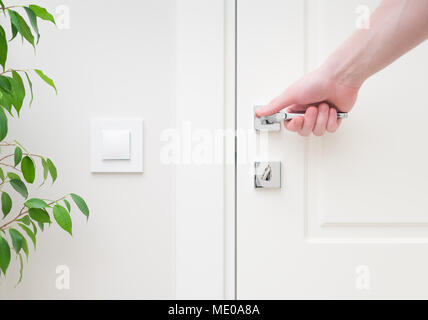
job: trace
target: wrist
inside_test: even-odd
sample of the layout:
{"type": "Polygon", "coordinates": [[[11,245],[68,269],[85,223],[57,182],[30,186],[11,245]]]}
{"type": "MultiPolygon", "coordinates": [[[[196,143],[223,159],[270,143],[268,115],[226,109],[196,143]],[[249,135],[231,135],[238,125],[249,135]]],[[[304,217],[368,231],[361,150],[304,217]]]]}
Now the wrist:
{"type": "Polygon", "coordinates": [[[323,65],[323,67],[329,74],[336,83],[350,87],[359,88],[371,76],[373,67],[372,62],[373,58],[378,50],[378,45],[375,40],[376,38],[372,33],[364,30],[360,30],[355,33],[328,57],[323,65]]]}
{"type": "Polygon", "coordinates": [[[326,75],[328,79],[338,84],[349,87],[354,88],[360,88],[370,75],[365,74],[363,66],[358,63],[350,56],[344,56],[339,54],[333,53],[324,63],[321,68],[326,75]]]}

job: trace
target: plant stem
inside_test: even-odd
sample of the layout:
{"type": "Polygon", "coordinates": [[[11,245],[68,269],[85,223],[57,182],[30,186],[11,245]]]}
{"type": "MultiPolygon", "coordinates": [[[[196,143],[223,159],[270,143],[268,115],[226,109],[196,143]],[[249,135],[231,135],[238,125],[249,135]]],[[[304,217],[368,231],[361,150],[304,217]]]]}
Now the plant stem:
{"type": "MultiPolygon", "coordinates": [[[[25,210],[25,208],[27,207],[23,206],[18,215],[12,220],[5,224],[1,226],[0,225],[0,230],[4,231],[5,230],[11,227],[10,226],[10,225],[17,221],[21,217],[29,212],[29,209],[25,210]]],[[[66,199],[69,195],[65,195],[67,196],[64,196],[55,201],[48,203],[48,206],[50,206],[62,200],[66,199]]]]}
{"type": "Polygon", "coordinates": [[[6,7],[3,9],[4,8],[0,8],[4,13],[7,9],[8,10],[16,8],[21,8],[25,6],[22,5],[16,5],[12,6],[6,7]]]}
{"type": "Polygon", "coordinates": [[[23,172],[21,170],[11,165],[3,163],[0,162],[0,166],[4,166],[9,167],[19,172],[23,172]]]}
{"type": "Polygon", "coordinates": [[[1,73],[0,74],[1,75],[5,75],[3,74],[14,72],[12,71],[19,72],[27,72],[32,70],[29,69],[7,69],[7,70],[1,73]]]}
{"type": "MultiPolygon", "coordinates": [[[[34,157],[43,158],[43,156],[35,154],[25,153],[22,154],[25,156],[34,157]]],[[[14,156],[14,154],[10,154],[6,156],[5,156],[1,158],[0,157],[0,162],[13,156],[14,156]]]]}
{"type": "Polygon", "coordinates": [[[2,144],[0,144],[0,147],[14,147],[18,146],[15,144],[11,144],[6,142],[2,144]]]}

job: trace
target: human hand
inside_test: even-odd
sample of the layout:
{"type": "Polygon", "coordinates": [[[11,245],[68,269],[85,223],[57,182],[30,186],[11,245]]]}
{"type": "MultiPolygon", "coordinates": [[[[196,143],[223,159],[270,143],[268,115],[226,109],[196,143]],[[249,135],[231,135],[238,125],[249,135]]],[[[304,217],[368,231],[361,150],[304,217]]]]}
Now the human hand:
{"type": "Polygon", "coordinates": [[[314,135],[321,136],[328,132],[335,132],[341,124],[341,119],[337,119],[337,112],[349,112],[354,105],[358,95],[359,87],[355,87],[349,86],[341,82],[326,69],[321,68],[308,74],[285,90],[282,94],[275,98],[267,105],[256,110],[257,117],[272,115],[287,107],[287,112],[295,113],[304,112],[303,116],[284,121],[284,126],[290,131],[296,132],[303,136],[309,136],[312,131],[314,135]]]}

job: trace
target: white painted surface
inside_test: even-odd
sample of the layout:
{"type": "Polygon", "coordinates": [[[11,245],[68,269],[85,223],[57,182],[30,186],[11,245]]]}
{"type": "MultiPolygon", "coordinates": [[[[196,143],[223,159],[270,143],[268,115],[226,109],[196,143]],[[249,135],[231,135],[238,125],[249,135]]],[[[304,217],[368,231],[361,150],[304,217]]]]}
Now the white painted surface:
{"type": "MultiPolygon", "coordinates": [[[[428,77],[426,73],[428,44],[425,43],[368,81],[362,89],[355,109],[338,133],[321,138],[304,139],[297,135],[285,132],[270,134],[268,159],[283,162],[283,188],[279,191],[253,189],[251,173],[252,161],[238,167],[238,298],[428,298],[428,292],[428,240],[428,205],[426,200],[428,170],[426,166],[428,155],[426,148],[425,112],[424,104],[428,77]],[[402,118],[403,109],[410,108],[416,116],[406,120],[402,118]]],[[[238,126],[248,130],[252,125],[252,105],[265,103],[309,70],[315,67],[353,30],[357,17],[355,10],[361,1],[319,0],[298,1],[268,0],[238,0],[238,126]]],[[[372,10],[379,1],[365,1],[372,10]]],[[[243,159],[244,155],[240,153],[237,158],[243,159]]]]}
{"type": "Polygon", "coordinates": [[[196,158],[197,150],[192,148],[199,145],[195,141],[198,131],[211,138],[217,130],[224,128],[224,36],[224,0],[177,0],[177,93],[176,126],[180,134],[182,148],[181,157],[176,168],[176,290],[178,299],[220,299],[224,297],[224,182],[224,166],[220,163],[215,163],[214,159],[223,159],[223,139],[219,140],[216,150],[212,144],[213,157],[201,162],[196,158]]]}
{"type": "Polygon", "coordinates": [[[116,130],[102,130],[102,156],[103,160],[130,160],[130,151],[131,135],[129,130],[116,130]]]}
{"type": "Polygon", "coordinates": [[[96,173],[118,173],[122,172],[129,173],[143,173],[143,153],[144,147],[143,120],[138,118],[132,119],[122,119],[118,118],[102,119],[95,118],[90,120],[91,144],[90,148],[91,158],[91,172],[96,173]]]}
{"type": "MultiPolygon", "coordinates": [[[[225,143],[224,148],[225,152],[224,181],[224,242],[224,255],[225,259],[224,264],[224,299],[235,299],[235,164],[235,140],[233,134],[231,138],[225,139],[225,143]]],[[[225,130],[232,133],[235,128],[235,68],[236,64],[235,57],[235,1],[225,1],[225,93],[225,104],[224,108],[225,130]]]]}
{"type": "Polygon", "coordinates": [[[17,268],[8,270],[9,281],[0,280],[0,299],[12,298],[25,299],[129,298],[150,299],[175,298],[175,232],[174,215],[175,199],[174,168],[161,163],[159,157],[161,146],[159,135],[164,129],[176,126],[173,115],[175,108],[176,2],[172,0],[118,1],[102,0],[81,1],[71,0],[45,0],[36,2],[53,10],[63,4],[70,9],[70,30],[57,30],[49,24],[41,24],[41,36],[36,58],[28,45],[24,51],[18,39],[10,50],[10,65],[17,67],[39,67],[55,80],[59,91],[58,95],[34,78],[35,100],[31,110],[26,106],[22,112],[21,119],[12,121],[10,136],[18,138],[29,150],[52,157],[59,170],[58,182],[52,187],[46,185],[44,189],[34,189],[34,194],[53,198],[69,192],[75,192],[87,198],[91,211],[89,222],[75,210],[73,214],[73,239],[55,225],[38,238],[37,252],[31,254],[25,270],[23,283],[15,289],[13,287],[18,276],[17,268]],[[145,137],[144,174],[90,174],[90,118],[140,118],[145,120],[145,137]],[[56,288],[58,266],[68,266],[70,273],[70,290],[60,290],[56,288]]]}

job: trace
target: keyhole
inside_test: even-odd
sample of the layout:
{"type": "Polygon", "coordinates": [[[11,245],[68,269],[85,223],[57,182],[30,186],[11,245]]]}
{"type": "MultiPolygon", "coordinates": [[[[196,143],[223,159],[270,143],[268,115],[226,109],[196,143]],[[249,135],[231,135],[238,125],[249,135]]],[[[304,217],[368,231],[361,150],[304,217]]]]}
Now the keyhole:
{"type": "Polygon", "coordinates": [[[265,169],[261,178],[264,181],[270,181],[271,177],[271,165],[268,165],[265,169]]]}

